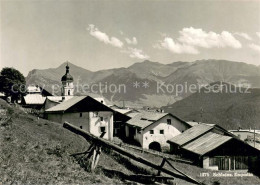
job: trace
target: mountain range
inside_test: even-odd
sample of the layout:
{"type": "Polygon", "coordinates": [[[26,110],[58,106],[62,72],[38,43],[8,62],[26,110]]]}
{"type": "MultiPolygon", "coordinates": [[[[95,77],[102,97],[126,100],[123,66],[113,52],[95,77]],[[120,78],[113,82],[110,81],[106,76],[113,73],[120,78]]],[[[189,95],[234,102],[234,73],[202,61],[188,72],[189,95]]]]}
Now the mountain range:
{"type": "Polygon", "coordinates": [[[260,115],[260,89],[256,88],[242,88],[236,87],[230,84],[221,82],[216,82],[202,88],[195,93],[186,98],[176,102],[170,105],[162,107],[162,109],[175,115],[185,120],[208,123],[212,123],[217,124],[227,129],[235,129],[242,128],[246,129],[253,128],[260,129],[260,123],[259,125],[260,115]]]}
{"type": "MultiPolygon", "coordinates": [[[[160,107],[165,105],[169,105],[192,94],[190,91],[184,91],[180,92],[175,89],[177,89],[176,85],[181,83],[183,87],[185,86],[196,85],[195,89],[197,90],[204,86],[217,81],[223,81],[238,86],[248,86],[252,88],[260,88],[260,67],[253,65],[240,62],[236,62],[224,60],[199,60],[192,62],[184,62],[180,61],[167,64],[163,64],[146,60],[142,62],[134,64],[126,68],[119,68],[96,71],[91,71],[69,63],[70,69],[70,73],[74,78],[74,84],[76,89],[75,94],[101,94],[110,101],[119,105],[122,105],[123,100],[127,106],[136,106],[141,107],[145,106],[156,107],[160,107]],[[103,84],[99,90],[95,85],[99,85],[103,84]]],[[[26,78],[27,84],[36,84],[41,86],[52,93],[58,95],[60,94],[60,87],[55,87],[61,84],[61,78],[65,73],[65,67],[68,63],[62,63],[59,67],[40,70],[38,69],[31,70],[26,78]]]]}

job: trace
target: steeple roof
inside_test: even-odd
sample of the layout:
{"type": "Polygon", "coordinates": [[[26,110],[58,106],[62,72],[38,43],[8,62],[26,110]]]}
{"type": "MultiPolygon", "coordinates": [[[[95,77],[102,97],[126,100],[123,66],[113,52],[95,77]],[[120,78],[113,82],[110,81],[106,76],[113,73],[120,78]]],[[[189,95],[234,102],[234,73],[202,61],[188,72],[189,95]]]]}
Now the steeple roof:
{"type": "Polygon", "coordinates": [[[68,82],[72,82],[73,81],[73,77],[69,74],[69,66],[67,62],[66,70],[66,74],[62,76],[61,81],[64,82],[62,81],[68,82]]]}

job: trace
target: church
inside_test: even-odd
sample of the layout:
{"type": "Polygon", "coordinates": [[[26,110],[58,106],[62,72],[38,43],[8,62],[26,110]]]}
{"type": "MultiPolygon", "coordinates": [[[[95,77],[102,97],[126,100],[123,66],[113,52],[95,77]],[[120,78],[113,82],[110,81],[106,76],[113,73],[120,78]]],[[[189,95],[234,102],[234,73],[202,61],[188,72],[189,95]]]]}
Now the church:
{"type": "Polygon", "coordinates": [[[113,140],[114,132],[114,117],[119,117],[125,116],[120,113],[115,111],[106,105],[103,98],[94,98],[90,96],[74,96],[74,91],[73,78],[69,71],[69,66],[67,63],[66,69],[66,73],[62,76],[61,81],[62,85],[61,90],[61,96],[50,96],[46,98],[45,105],[45,118],[52,121],[60,123],[68,122],[96,136],[100,136],[105,131],[103,138],[109,140],[113,140]]]}
{"type": "Polygon", "coordinates": [[[73,78],[71,74],[69,72],[69,67],[68,62],[66,68],[66,73],[62,76],[61,81],[62,86],[61,87],[61,96],[47,96],[45,102],[44,106],[44,110],[46,110],[61,103],[70,99],[74,96],[74,91],[73,78]]]}

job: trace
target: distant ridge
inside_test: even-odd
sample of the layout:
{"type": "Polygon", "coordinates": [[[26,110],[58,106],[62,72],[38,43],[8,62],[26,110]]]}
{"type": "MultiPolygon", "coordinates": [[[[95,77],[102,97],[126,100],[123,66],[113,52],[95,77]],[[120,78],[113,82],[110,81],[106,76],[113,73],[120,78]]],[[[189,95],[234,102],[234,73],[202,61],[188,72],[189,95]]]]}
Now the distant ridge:
{"type": "MultiPolygon", "coordinates": [[[[69,63],[70,67],[70,72],[74,79],[74,85],[101,83],[114,84],[117,86],[120,84],[125,84],[127,92],[125,93],[113,93],[109,92],[101,94],[109,100],[116,103],[120,103],[122,100],[126,101],[129,106],[132,105],[159,107],[173,103],[190,95],[190,92],[185,92],[176,96],[175,93],[157,93],[157,83],[163,82],[166,84],[188,84],[206,85],[218,81],[222,81],[237,85],[243,85],[258,88],[260,87],[260,67],[242,62],[236,62],[224,60],[217,60],[211,59],[209,60],[199,60],[192,62],[184,62],[180,61],[169,64],[162,64],[158,62],[152,62],[148,60],[138,63],[136,63],[126,68],[119,68],[96,71],[94,72],[69,63]],[[139,81],[141,86],[143,82],[149,82],[149,88],[145,88],[141,87],[137,88],[132,87],[135,81],[139,81]]],[[[30,71],[26,79],[28,84],[37,84],[45,87],[48,91],[52,92],[52,85],[61,83],[60,78],[65,72],[66,61],[58,67],[40,70],[36,69],[30,71]]],[[[81,90],[78,94],[84,94],[81,90]]]]}
{"type": "Polygon", "coordinates": [[[227,83],[219,82],[215,82],[197,92],[184,99],[177,102],[173,104],[162,107],[166,112],[170,112],[176,115],[185,120],[190,121],[205,122],[218,124],[223,127],[227,129],[234,129],[243,128],[247,129],[252,128],[260,129],[259,121],[260,119],[260,89],[250,89],[240,88],[241,91],[236,87],[227,83]],[[224,84],[224,89],[217,89],[216,88],[220,83],[224,84]],[[212,87],[212,91],[207,91],[208,87],[212,87]],[[236,89],[238,93],[234,93],[236,89]],[[229,90],[229,89],[231,89],[231,94],[229,90]],[[217,90],[219,90],[218,94],[217,90]]]}

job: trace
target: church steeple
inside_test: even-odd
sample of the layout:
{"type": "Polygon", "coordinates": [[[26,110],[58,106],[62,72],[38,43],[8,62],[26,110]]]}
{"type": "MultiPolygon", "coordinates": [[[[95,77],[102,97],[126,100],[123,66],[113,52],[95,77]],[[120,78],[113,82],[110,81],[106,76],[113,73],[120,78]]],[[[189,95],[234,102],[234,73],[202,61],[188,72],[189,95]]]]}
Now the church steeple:
{"type": "Polygon", "coordinates": [[[63,75],[61,79],[62,83],[61,95],[64,96],[73,96],[74,89],[73,82],[73,78],[70,74],[69,72],[69,68],[68,61],[66,67],[66,71],[65,75],[63,75]]]}

